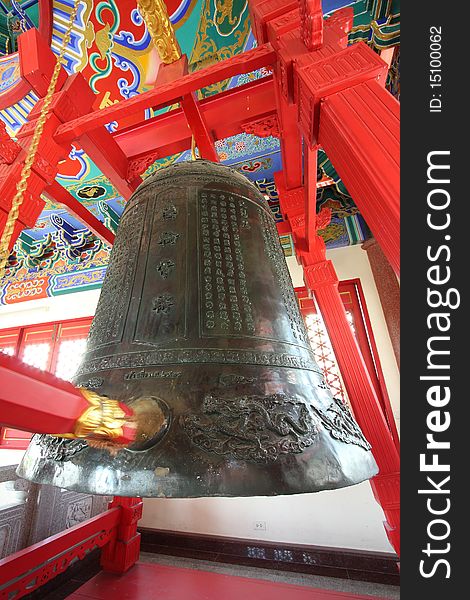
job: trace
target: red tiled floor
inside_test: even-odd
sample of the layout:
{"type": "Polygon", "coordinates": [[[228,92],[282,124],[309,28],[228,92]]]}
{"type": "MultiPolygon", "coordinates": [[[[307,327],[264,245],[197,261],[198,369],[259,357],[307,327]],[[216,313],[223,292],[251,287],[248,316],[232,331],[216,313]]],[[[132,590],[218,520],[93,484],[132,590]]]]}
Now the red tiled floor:
{"type": "Polygon", "coordinates": [[[267,581],[155,564],[138,563],[123,576],[117,576],[102,572],[91,579],[67,598],[73,600],[226,600],[381,600],[375,597],[351,594],[267,581]]]}

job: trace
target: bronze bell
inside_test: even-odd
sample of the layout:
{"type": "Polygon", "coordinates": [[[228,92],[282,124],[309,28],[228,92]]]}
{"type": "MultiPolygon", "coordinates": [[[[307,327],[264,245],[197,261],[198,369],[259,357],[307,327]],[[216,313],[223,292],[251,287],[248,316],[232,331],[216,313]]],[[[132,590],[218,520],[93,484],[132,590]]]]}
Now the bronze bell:
{"type": "Polygon", "coordinates": [[[24,478],[82,492],[122,496],[165,497],[242,496],[293,494],[350,486],[378,473],[370,447],[346,406],[332,397],[320,370],[315,363],[272,215],[260,193],[245,177],[230,168],[202,160],[162,168],[143,182],[128,202],[121,220],[83,359],[74,383],[133,406],[138,417],[139,439],[113,456],[106,450],[89,447],[84,440],[67,440],[44,435],[35,435],[17,472],[24,478]]]}

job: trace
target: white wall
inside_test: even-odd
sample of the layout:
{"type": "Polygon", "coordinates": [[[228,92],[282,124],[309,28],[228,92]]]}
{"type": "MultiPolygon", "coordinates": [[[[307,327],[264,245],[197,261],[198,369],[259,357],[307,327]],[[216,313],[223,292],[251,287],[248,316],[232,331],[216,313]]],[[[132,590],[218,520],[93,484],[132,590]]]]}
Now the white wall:
{"type": "Polygon", "coordinates": [[[388,552],[392,551],[382,526],[383,514],[379,505],[373,500],[369,483],[365,482],[350,488],[291,496],[240,498],[162,499],[145,499],[144,504],[144,513],[139,525],[146,527],[249,539],[372,550],[388,552]],[[254,530],[254,521],[266,521],[266,531],[254,530]]]}
{"type": "MultiPolygon", "coordinates": [[[[243,538],[329,546],[391,552],[391,547],[386,537],[382,522],[384,518],[382,510],[373,497],[370,486],[367,482],[350,488],[311,494],[265,498],[146,499],[144,503],[144,514],[140,524],[147,527],[243,538]],[[266,521],[266,531],[254,530],[254,521],[266,521]]],[[[327,255],[334,261],[340,280],[360,277],[388,389],[394,408],[398,411],[398,372],[375,285],[366,252],[357,247],[330,251],[327,255]]],[[[93,315],[100,292],[92,291],[42,300],[32,301],[11,307],[0,307],[0,328],[93,315]]],[[[288,262],[295,287],[303,285],[302,270],[296,263],[296,258],[289,258],[288,262]]]]}
{"type": "Polygon", "coordinates": [[[4,329],[12,327],[29,325],[92,316],[94,315],[100,294],[99,289],[52,297],[22,302],[11,305],[0,305],[0,329],[4,329]]]}
{"type": "Polygon", "coordinates": [[[24,453],[24,450],[20,450],[0,449],[0,466],[17,465],[20,461],[24,453]]]}

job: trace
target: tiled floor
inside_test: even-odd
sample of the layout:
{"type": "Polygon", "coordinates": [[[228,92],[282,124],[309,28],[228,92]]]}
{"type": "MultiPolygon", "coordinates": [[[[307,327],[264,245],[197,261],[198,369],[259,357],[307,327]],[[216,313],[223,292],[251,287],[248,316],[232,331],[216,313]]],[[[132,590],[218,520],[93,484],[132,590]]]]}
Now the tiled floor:
{"type": "MultiPolygon", "coordinates": [[[[230,575],[191,568],[164,565],[153,562],[140,562],[123,576],[117,576],[101,572],[67,597],[71,600],[152,600],[162,599],[167,600],[373,600],[384,600],[384,597],[354,594],[347,592],[317,589],[303,585],[293,585],[288,583],[230,575]]],[[[243,572],[238,567],[238,573],[243,572]]]]}
{"type": "Polygon", "coordinates": [[[400,590],[398,586],[381,584],[349,579],[336,578],[285,571],[236,565],[189,558],[178,557],[160,554],[141,552],[140,557],[141,562],[188,568],[229,575],[239,576],[289,584],[305,586],[333,591],[346,592],[359,595],[364,595],[370,598],[378,597],[390,600],[400,600],[400,590]]]}

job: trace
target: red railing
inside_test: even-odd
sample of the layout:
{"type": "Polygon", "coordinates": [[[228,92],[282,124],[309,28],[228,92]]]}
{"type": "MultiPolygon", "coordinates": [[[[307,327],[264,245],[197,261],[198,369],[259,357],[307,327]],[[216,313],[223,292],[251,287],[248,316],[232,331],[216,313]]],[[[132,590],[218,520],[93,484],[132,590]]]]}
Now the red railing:
{"type": "Polygon", "coordinates": [[[66,570],[74,560],[84,558],[86,554],[97,548],[102,548],[101,564],[104,570],[118,573],[127,571],[138,559],[140,544],[140,536],[137,532],[137,523],[142,513],[142,501],[138,498],[115,498],[107,511],[69,529],[22,550],[0,561],[0,600],[7,600],[13,597],[17,600],[42,586],[66,570]]]}

